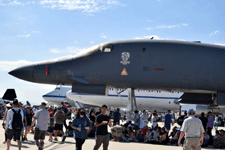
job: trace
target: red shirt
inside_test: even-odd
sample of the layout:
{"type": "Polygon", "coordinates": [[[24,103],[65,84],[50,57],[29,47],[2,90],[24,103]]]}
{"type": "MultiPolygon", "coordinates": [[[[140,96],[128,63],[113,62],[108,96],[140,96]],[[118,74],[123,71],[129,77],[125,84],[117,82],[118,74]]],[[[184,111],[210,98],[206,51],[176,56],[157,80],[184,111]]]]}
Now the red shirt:
{"type": "Polygon", "coordinates": [[[52,112],[53,112],[54,115],[54,109],[50,108],[49,109],[49,113],[52,112]]]}
{"type": "Polygon", "coordinates": [[[144,127],[142,130],[141,128],[143,135],[144,136],[145,136],[147,131],[146,127],[145,129],[144,127]]]}

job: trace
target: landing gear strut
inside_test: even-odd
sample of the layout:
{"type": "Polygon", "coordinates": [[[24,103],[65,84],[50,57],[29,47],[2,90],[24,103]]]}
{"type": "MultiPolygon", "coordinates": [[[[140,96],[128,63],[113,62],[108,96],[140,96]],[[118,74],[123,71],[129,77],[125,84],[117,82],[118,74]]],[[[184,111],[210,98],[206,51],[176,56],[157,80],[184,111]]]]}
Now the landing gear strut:
{"type": "Polygon", "coordinates": [[[135,97],[134,88],[128,88],[128,98],[127,113],[127,119],[128,121],[133,120],[133,117],[132,117],[134,110],[137,110],[136,100],[135,97]]]}
{"type": "Polygon", "coordinates": [[[219,105],[217,103],[217,94],[214,93],[212,96],[213,104],[215,106],[219,105]]]}

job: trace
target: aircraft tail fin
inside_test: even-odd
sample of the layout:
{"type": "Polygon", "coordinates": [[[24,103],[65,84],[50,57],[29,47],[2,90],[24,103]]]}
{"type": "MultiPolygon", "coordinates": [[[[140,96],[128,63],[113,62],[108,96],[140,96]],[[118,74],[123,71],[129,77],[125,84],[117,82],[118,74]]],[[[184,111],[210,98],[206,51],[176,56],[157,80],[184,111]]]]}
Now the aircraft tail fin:
{"type": "Polygon", "coordinates": [[[7,89],[5,93],[2,98],[2,99],[12,101],[16,98],[17,98],[16,94],[15,89],[7,89]]]}
{"type": "Polygon", "coordinates": [[[26,105],[30,107],[31,107],[31,105],[29,101],[26,101],[26,105]]]}

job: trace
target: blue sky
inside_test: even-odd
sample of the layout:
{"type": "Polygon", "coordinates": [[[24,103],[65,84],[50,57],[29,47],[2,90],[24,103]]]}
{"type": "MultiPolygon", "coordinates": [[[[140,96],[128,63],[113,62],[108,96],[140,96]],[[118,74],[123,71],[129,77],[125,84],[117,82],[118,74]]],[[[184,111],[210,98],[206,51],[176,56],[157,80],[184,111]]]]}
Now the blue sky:
{"type": "Polygon", "coordinates": [[[155,39],[176,40],[201,41],[204,43],[219,44],[225,44],[225,21],[224,19],[225,11],[224,7],[225,1],[221,0],[190,0],[186,1],[182,0],[142,0],[138,1],[124,0],[39,0],[34,1],[28,0],[0,0],[0,75],[1,79],[0,86],[0,96],[3,95],[7,88],[15,88],[19,100],[24,101],[28,100],[32,102],[39,103],[43,100],[42,95],[54,89],[57,86],[53,85],[37,84],[23,81],[8,75],[8,71],[20,66],[25,65],[31,62],[46,60],[76,53],[97,44],[109,41],[129,39],[150,39],[153,35],[155,39]]]}

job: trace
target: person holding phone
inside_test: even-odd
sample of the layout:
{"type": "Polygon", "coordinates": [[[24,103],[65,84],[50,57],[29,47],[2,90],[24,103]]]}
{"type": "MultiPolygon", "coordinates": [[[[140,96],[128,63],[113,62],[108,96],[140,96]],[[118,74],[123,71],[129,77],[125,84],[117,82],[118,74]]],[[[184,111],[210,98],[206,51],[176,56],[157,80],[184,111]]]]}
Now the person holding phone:
{"type": "Polygon", "coordinates": [[[74,137],[76,141],[76,150],[82,150],[82,146],[87,138],[87,130],[91,129],[90,128],[90,122],[88,118],[86,116],[84,108],[79,108],[76,115],[76,118],[73,119],[71,127],[74,129],[74,137]]]}
{"type": "Polygon", "coordinates": [[[102,143],[103,143],[103,150],[107,150],[108,149],[109,141],[110,137],[109,139],[108,127],[108,123],[111,128],[112,126],[112,124],[113,120],[107,115],[106,114],[107,110],[107,106],[105,105],[103,105],[101,109],[101,114],[99,114],[96,118],[96,120],[94,126],[97,127],[96,136],[96,143],[94,147],[94,150],[98,150],[102,143]]]}

